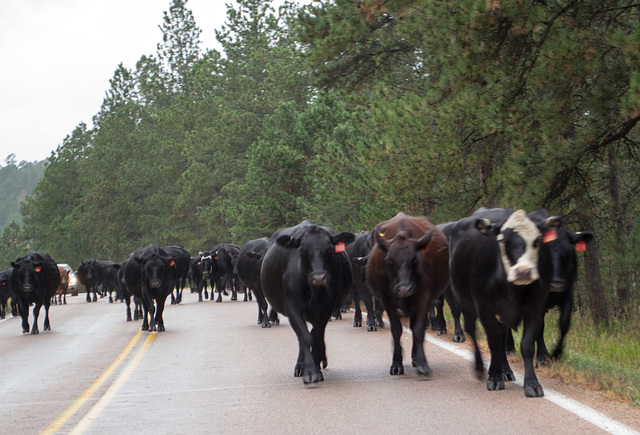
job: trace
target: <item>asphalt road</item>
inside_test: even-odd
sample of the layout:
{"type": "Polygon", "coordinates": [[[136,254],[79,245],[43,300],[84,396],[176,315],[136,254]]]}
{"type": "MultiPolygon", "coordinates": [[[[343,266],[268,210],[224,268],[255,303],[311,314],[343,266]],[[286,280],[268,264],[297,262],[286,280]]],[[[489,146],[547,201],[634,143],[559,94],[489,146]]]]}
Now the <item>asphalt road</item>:
{"type": "Polygon", "coordinates": [[[179,434],[241,433],[306,434],[342,433],[537,434],[555,431],[566,433],[639,433],[640,410],[601,400],[595,393],[541,378],[546,398],[525,398],[521,385],[509,383],[504,391],[490,392],[472,375],[467,346],[453,345],[450,336],[440,339],[430,336],[425,348],[434,375],[427,379],[418,376],[410,365],[410,335],[402,336],[405,350],[405,376],[390,376],[391,338],[388,328],[374,332],[352,327],[352,312],[329,324],[326,335],[328,364],[323,382],[309,387],[292,375],[297,355],[297,341],[285,317],[279,326],[263,330],[257,323],[256,302],[197,302],[196,295],[185,292],[183,304],[165,308],[165,333],[139,332],[140,322],[125,322],[125,305],[105,301],[86,303],[83,296],[68,298],[69,305],[51,307],[51,331],[42,331],[43,312],[39,318],[40,335],[22,335],[19,318],[0,321],[0,433],[179,434]]]}

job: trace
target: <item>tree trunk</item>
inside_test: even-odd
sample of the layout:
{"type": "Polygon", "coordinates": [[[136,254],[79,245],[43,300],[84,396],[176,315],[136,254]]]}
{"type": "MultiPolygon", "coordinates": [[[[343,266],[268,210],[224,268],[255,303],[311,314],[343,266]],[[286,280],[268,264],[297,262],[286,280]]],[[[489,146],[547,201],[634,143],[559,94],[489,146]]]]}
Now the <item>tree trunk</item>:
{"type": "MultiPolygon", "coordinates": [[[[606,304],[599,265],[598,252],[598,244],[596,239],[589,244],[584,254],[585,273],[588,292],[589,304],[593,319],[595,325],[602,325],[609,326],[609,318],[606,304]]],[[[579,224],[582,230],[595,232],[592,218],[582,213],[578,213],[578,218],[579,224]]]]}

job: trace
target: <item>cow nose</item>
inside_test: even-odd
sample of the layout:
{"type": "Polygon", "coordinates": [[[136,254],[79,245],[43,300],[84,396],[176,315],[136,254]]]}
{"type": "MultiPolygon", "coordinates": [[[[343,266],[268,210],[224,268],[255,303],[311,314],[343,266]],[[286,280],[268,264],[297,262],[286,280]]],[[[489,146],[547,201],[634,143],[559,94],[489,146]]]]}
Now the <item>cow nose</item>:
{"type": "Polygon", "coordinates": [[[151,287],[155,289],[159,288],[161,283],[160,282],[160,281],[155,280],[151,282],[151,287]]]}
{"type": "Polygon", "coordinates": [[[23,289],[26,292],[30,292],[32,288],[32,286],[30,285],[25,285],[24,284],[23,289]]]}
{"type": "Polygon", "coordinates": [[[531,280],[532,272],[532,268],[524,266],[522,266],[516,269],[516,282],[530,282],[531,280]]]}
{"type": "Polygon", "coordinates": [[[565,289],[565,282],[561,280],[556,280],[554,279],[551,284],[550,289],[550,291],[555,292],[563,292],[565,289]]]}
{"type": "Polygon", "coordinates": [[[408,297],[414,294],[414,288],[412,284],[410,283],[398,283],[394,288],[394,292],[397,297],[408,297]]]}
{"type": "Polygon", "coordinates": [[[311,281],[312,285],[317,287],[324,286],[326,282],[326,273],[322,272],[324,273],[315,273],[311,275],[311,281]]]}

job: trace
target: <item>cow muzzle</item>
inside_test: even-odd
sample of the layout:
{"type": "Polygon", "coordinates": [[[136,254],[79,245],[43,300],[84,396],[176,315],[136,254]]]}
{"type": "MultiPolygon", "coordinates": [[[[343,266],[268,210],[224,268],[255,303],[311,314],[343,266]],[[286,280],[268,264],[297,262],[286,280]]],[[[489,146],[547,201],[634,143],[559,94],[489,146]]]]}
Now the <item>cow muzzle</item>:
{"type": "Polygon", "coordinates": [[[160,288],[161,284],[161,281],[155,280],[153,281],[151,281],[150,284],[151,288],[156,289],[160,288]]]}
{"type": "Polygon", "coordinates": [[[22,289],[23,289],[24,292],[31,292],[32,290],[32,286],[30,285],[23,285],[22,289]]]}
{"type": "Polygon", "coordinates": [[[529,284],[538,279],[536,272],[532,267],[524,266],[520,266],[515,268],[512,283],[518,285],[525,285],[529,284]]]}
{"type": "Polygon", "coordinates": [[[559,293],[564,292],[566,287],[566,283],[564,281],[558,280],[553,280],[551,283],[550,287],[550,291],[559,293]]]}
{"type": "Polygon", "coordinates": [[[398,297],[403,298],[411,296],[415,293],[415,287],[410,283],[400,283],[396,285],[395,284],[393,291],[395,296],[398,297]]]}
{"type": "Polygon", "coordinates": [[[324,273],[315,273],[310,276],[310,281],[312,286],[317,287],[325,286],[326,284],[326,280],[327,274],[323,272],[324,273]]]}

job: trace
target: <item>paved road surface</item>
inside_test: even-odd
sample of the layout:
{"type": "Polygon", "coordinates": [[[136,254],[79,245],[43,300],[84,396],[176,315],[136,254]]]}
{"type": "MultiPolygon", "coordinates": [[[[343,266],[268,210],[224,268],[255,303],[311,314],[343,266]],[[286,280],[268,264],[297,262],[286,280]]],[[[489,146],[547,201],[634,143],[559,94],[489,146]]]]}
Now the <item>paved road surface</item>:
{"type": "MultiPolygon", "coordinates": [[[[139,333],[139,322],[126,322],[124,304],[103,301],[87,304],[82,296],[70,298],[67,306],[53,306],[50,313],[52,329],[36,336],[22,335],[19,319],[0,320],[0,433],[21,434],[54,433],[123,434],[195,434],[228,433],[315,434],[336,433],[541,434],[551,430],[566,433],[636,433],[640,428],[640,410],[597,402],[601,414],[582,407],[561,394],[554,394],[550,380],[540,379],[546,393],[562,406],[545,399],[526,399],[521,386],[510,383],[504,392],[490,392],[472,376],[470,361],[430,341],[424,345],[434,375],[428,380],[418,377],[410,364],[410,343],[408,333],[403,338],[405,353],[405,376],[390,376],[391,338],[388,329],[372,333],[352,326],[352,313],[328,325],[326,337],[329,367],[323,371],[325,382],[309,387],[292,375],[298,349],[296,338],[285,317],[279,327],[263,329],[256,325],[257,305],[253,302],[197,302],[197,295],[186,293],[182,304],[165,308],[166,333],[139,333]],[[576,408],[579,416],[564,408],[576,408]]],[[[466,347],[452,346],[457,353],[467,353],[466,347]]],[[[450,337],[435,342],[450,347],[450,337]]],[[[571,393],[579,399],[584,395],[574,388],[571,393]]]]}

